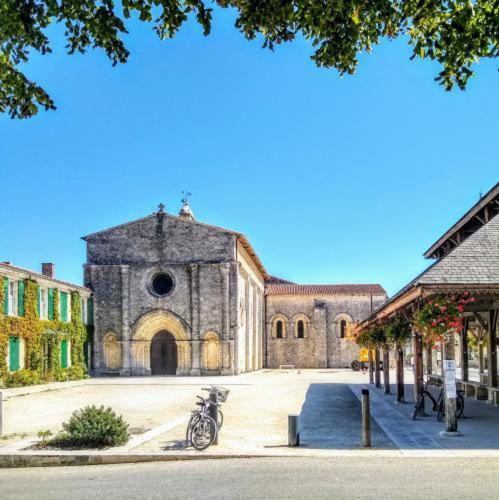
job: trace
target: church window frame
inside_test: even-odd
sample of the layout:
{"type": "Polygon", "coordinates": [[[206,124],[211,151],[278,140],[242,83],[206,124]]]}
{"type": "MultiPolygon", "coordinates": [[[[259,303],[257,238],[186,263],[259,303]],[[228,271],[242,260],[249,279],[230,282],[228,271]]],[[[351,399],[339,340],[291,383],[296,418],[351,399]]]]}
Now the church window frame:
{"type": "Polygon", "coordinates": [[[274,317],[272,321],[272,338],[280,340],[285,339],[287,335],[287,327],[288,321],[286,317],[280,314],[274,317]],[[279,328],[279,324],[281,330],[279,333],[279,328]]]}
{"type": "Polygon", "coordinates": [[[297,313],[293,318],[292,322],[294,329],[294,337],[298,339],[303,339],[308,338],[309,334],[310,322],[310,318],[306,314],[302,313],[297,313]]]}
{"type": "Polygon", "coordinates": [[[354,323],[353,317],[348,313],[338,313],[333,320],[333,324],[336,337],[340,339],[348,339],[348,330],[350,326],[354,323]]]}
{"type": "Polygon", "coordinates": [[[158,272],[154,273],[150,280],[149,289],[150,293],[157,297],[162,298],[169,296],[175,289],[176,285],[174,277],[169,272],[163,271],[158,272]]]}
{"type": "Polygon", "coordinates": [[[346,336],[347,323],[345,319],[341,319],[339,323],[340,337],[341,338],[345,338],[346,336]]]}

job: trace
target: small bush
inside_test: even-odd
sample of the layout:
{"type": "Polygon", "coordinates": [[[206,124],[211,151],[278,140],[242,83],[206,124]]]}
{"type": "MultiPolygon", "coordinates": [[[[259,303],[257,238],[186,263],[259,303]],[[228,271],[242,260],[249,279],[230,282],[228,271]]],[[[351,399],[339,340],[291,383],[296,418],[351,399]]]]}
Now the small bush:
{"type": "Polygon", "coordinates": [[[53,372],[53,378],[57,381],[61,381],[80,380],[88,377],[85,366],[80,363],[73,365],[66,369],[59,369],[53,372]]]}
{"type": "Polygon", "coordinates": [[[10,372],[6,374],[3,378],[3,385],[8,388],[19,387],[40,384],[42,381],[40,375],[37,371],[23,369],[14,372],[10,372]]]}
{"type": "Polygon", "coordinates": [[[63,430],[52,442],[52,444],[63,447],[78,448],[99,448],[124,445],[129,439],[128,428],[128,424],[110,408],[98,407],[92,405],[76,411],[72,415],[69,421],[63,424],[63,430]]]}

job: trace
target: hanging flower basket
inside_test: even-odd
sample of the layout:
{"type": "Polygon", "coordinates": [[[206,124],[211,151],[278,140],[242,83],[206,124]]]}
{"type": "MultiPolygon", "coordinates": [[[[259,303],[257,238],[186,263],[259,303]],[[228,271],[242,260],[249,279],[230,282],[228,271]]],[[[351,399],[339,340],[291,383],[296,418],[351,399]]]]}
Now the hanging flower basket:
{"type": "Polygon", "coordinates": [[[429,346],[434,347],[438,343],[446,343],[455,337],[453,336],[460,331],[462,327],[462,320],[465,305],[476,300],[471,297],[469,292],[465,292],[461,294],[452,294],[435,296],[428,299],[420,309],[414,314],[413,321],[413,326],[418,332],[422,334],[424,343],[429,346]]]}

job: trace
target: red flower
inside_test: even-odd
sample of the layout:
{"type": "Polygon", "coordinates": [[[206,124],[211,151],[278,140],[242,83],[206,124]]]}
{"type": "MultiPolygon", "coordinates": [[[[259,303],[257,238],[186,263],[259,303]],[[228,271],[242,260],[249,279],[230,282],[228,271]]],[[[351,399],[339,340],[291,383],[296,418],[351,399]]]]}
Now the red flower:
{"type": "Polygon", "coordinates": [[[436,327],[437,326],[437,322],[435,321],[434,320],[431,324],[432,327],[436,327]]]}

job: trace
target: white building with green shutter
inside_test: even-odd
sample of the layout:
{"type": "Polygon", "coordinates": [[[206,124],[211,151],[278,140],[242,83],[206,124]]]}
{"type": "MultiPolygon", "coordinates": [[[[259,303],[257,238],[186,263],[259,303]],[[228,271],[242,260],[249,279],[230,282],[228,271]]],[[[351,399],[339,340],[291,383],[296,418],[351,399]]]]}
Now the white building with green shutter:
{"type": "Polygon", "coordinates": [[[8,262],[2,262],[0,266],[0,385],[9,386],[24,385],[43,381],[75,379],[85,377],[90,362],[93,309],[93,300],[89,289],[56,279],[53,264],[43,264],[41,273],[17,267],[8,262]]]}

